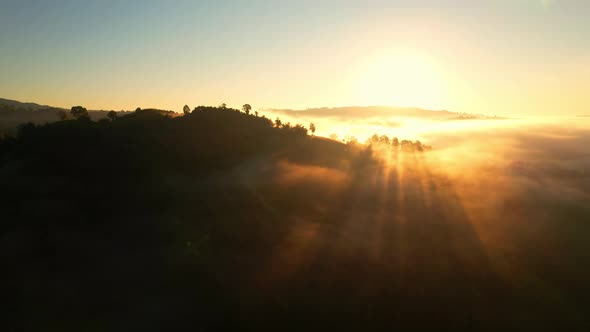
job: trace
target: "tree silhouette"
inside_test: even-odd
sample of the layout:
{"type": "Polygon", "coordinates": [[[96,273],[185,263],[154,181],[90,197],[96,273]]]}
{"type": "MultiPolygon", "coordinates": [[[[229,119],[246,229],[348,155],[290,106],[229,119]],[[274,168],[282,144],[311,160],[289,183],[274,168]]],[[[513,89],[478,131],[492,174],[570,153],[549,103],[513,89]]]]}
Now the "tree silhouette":
{"type": "Polygon", "coordinates": [[[248,115],[249,115],[252,108],[250,104],[244,104],[242,108],[243,111],[248,115]]]}
{"type": "Polygon", "coordinates": [[[191,112],[190,107],[187,105],[186,104],[183,108],[183,111],[184,115],[189,115],[191,112]]]}
{"type": "Polygon", "coordinates": [[[418,140],[414,143],[414,149],[419,152],[423,152],[424,150],[422,143],[418,140]]]}
{"type": "Polygon", "coordinates": [[[294,126],[290,126],[290,124],[289,123],[290,128],[289,129],[295,134],[301,136],[306,136],[308,131],[303,125],[298,124],[294,126]]]}
{"type": "Polygon", "coordinates": [[[75,106],[73,107],[72,107],[70,112],[75,119],[90,119],[87,109],[81,106],[75,106]]]}
{"type": "Polygon", "coordinates": [[[67,119],[67,112],[65,110],[61,110],[61,109],[56,111],[56,115],[58,116],[59,120],[61,120],[62,121],[67,119]]]}
{"type": "Polygon", "coordinates": [[[379,136],[376,134],[373,135],[368,139],[367,144],[378,144],[379,142],[379,136]]]}
{"type": "Polygon", "coordinates": [[[227,107],[227,104],[226,103],[222,103],[219,107],[219,108],[224,109],[228,108],[227,107]]]}
{"type": "Polygon", "coordinates": [[[347,135],[344,139],[343,141],[348,145],[353,146],[359,145],[359,142],[357,138],[353,136],[347,135]]]}
{"type": "Polygon", "coordinates": [[[401,150],[405,152],[409,152],[413,151],[413,144],[411,141],[407,140],[402,140],[401,143],[401,150]]]}
{"type": "Polygon", "coordinates": [[[310,124],[309,128],[312,134],[313,135],[314,135],[316,131],[316,127],[314,123],[310,123],[310,124]]]}
{"type": "Polygon", "coordinates": [[[34,136],[35,130],[37,127],[34,123],[30,122],[26,123],[24,123],[19,125],[17,128],[17,138],[22,139],[22,138],[34,136]]]}
{"type": "MultiPolygon", "coordinates": [[[[17,306],[18,326],[24,316],[34,324],[32,331],[63,326],[61,311],[66,310],[74,325],[116,327],[130,304],[138,320],[163,321],[152,329],[165,329],[169,317],[193,324],[197,330],[204,323],[177,305],[190,304],[214,319],[205,323],[216,325],[227,318],[231,325],[252,313],[257,321],[269,310],[282,319],[299,319],[309,306],[319,305],[329,310],[344,310],[364,320],[366,306],[371,306],[371,319],[389,319],[391,310],[410,303],[407,313],[419,309],[422,304],[412,297],[415,288],[400,292],[401,278],[413,270],[391,270],[389,266],[398,248],[395,237],[409,235],[408,257],[419,260],[417,277],[437,296],[443,295],[463,301],[462,291],[469,295],[465,303],[471,305],[472,290],[486,287],[488,272],[471,269],[473,247],[455,241],[471,234],[459,219],[458,234],[448,229],[452,216],[437,214],[444,210],[461,217],[463,212],[448,205],[455,192],[436,185],[437,193],[423,192],[423,181],[413,181],[426,172],[404,172],[404,181],[398,181],[397,171],[379,161],[385,146],[364,147],[351,135],[343,141],[309,138],[305,126],[246,115],[232,108],[224,109],[214,106],[197,106],[190,117],[155,109],[139,109],[137,113],[109,111],[100,121],[67,121],[38,125],[22,125],[13,141],[0,138],[0,182],[4,193],[2,214],[13,217],[0,222],[1,244],[8,248],[8,263],[19,266],[4,273],[2,286],[17,288],[9,293],[8,302],[30,304],[32,308],[17,306]],[[271,292],[260,292],[250,273],[230,273],[243,270],[243,263],[252,263],[257,276],[274,271],[285,256],[275,256],[273,251],[298,246],[302,233],[306,241],[310,225],[319,238],[311,258],[328,269],[297,269],[297,273],[284,276],[273,273],[271,292]],[[459,273],[463,257],[441,258],[453,270],[439,278],[436,273],[446,273],[429,254],[435,249],[419,241],[432,238],[444,254],[454,253],[445,244],[469,251],[465,257],[468,281],[473,274],[474,283],[456,292],[454,281],[465,282],[459,273]],[[337,236],[340,229],[350,230],[350,214],[367,220],[369,231],[356,234],[360,240],[351,251],[341,249],[348,239],[337,236]],[[111,302],[116,297],[119,302],[108,314],[91,317],[71,305],[85,309],[111,302]],[[377,287],[354,288],[367,272],[378,277],[370,279],[377,287]],[[374,225],[384,235],[378,255],[374,255],[374,225]],[[75,285],[75,291],[67,291],[67,301],[57,296],[64,280],[75,285]],[[232,309],[244,294],[255,296],[243,311],[232,309]],[[381,230],[380,221],[403,217],[412,212],[404,226],[385,223],[381,230]],[[276,305],[276,294],[295,306],[287,311],[276,305]],[[318,282],[318,287],[283,288],[283,279],[300,286],[318,282]],[[138,290],[128,290],[129,279],[143,281],[138,290]],[[399,203],[398,189],[403,195],[403,215],[395,206],[399,203]],[[438,232],[430,232],[428,222],[433,219],[438,232]],[[381,296],[382,292],[406,297],[381,296]],[[162,285],[153,292],[148,285],[162,285]],[[115,276],[103,272],[117,269],[115,276]],[[33,284],[34,292],[26,289],[33,284]]],[[[437,314],[454,303],[435,300],[431,310],[437,314]]],[[[487,309],[487,297],[482,296],[482,307],[487,309]]],[[[307,122],[312,134],[316,129],[315,124],[307,122]]],[[[457,317],[465,316],[458,308],[457,317]]],[[[7,331],[19,330],[8,325],[7,331]]]]}
{"type": "Polygon", "coordinates": [[[113,111],[111,111],[107,113],[107,117],[112,121],[116,120],[118,116],[116,111],[111,110],[113,111]]]}

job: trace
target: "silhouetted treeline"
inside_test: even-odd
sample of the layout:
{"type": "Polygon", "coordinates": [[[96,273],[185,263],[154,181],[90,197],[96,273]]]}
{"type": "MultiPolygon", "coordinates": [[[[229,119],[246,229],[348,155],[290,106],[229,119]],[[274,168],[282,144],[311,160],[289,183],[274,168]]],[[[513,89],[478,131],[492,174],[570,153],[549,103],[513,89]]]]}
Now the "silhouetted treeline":
{"type": "MultiPolygon", "coordinates": [[[[9,327],[38,330],[72,330],[100,326],[111,329],[119,324],[119,315],[132,306],[139,316],[132,322],[148,329],[165,327],[155,321],[168,316],[194,327],[231,326],[240,322],[239,300],[253,287],[246,285],[254,270],[239,271],[238,257],[242,254],[253,268],[260,267],[290,231],[294,219],[318,214],[315,200],[334,190],[312,180],[329,169],[360,172],[375,164],[370,148],[309,136],[306,127],[251,114],[251,106],[245,104],[241,112],[222,105],[218,107],[199,106],[181,116],[177,113],[151,109],[140,109],[128,114],[113,112],[94,122],[85,107],[76,106],[64,114],[55,114],[56,122],[45,124],[26,123],[19,126],[15,136],[1,135],[0,140],[0,184],[5,193],[0,230],[2,247],[9,253],[3,286],[13,304],[9,327]],[[240,284],[235,292],[231,290],[233,282],[240,284]],[[288,179],[302,177],[292,184],[288,179]]],[[[331,177],[331,170],[322,179],[331,177]]],[[[253,301],[265,300],[265,295],[253,301]]]]}
{"type": "MultiPolygon", "coordinates": [[[[75,106],[68,116],[72,119],[43,125],[28,123],[20,125],[15,140],[5,140],[15,144],[5,144],[3,149],[19,155],[34,156],[38,159],[40,155],[53,159],[47,167],[56,170],[94,168],[97,172],[104,167],[124,167],[123,161],[132,158],[129,162],[149,160],[149,169],[162,168],[195,172],[205,170],[220,170],[259,155],[275,152],[287,155],[293,145],[307,146],[307,129],[300,125],[292,125],[288,123],[277,125],[265,117],[251,116],[230,108],[199,106],[186,116],[181,117],[175,112],[150,109],[138,109],[134,112],[123,116],[110,113],[109,117],[96,122],[90,120],[88,111],[80,106],[75,106]],[[76,160],[64,160],[60,158],[65,154],[70,154],[78,159],[83,156],[85,166],[75,167],[60,164],[61,162],[76,163],[76,160]]],[[[142,168],[136,170],[141,173],[142,168]]]]}
{"type": "MultiPolygon", "coordinates": [[[[25,123],[33,123],[39,125],[74,118],[70,111],[62,108],[40,105],[32,103],[24,103],[0,98],[0,131],[15,137],[18,125],[25,123]]],[[[115,111],[93,110],[89,110],[88,115],[91,119],[96,121],[107,118],[109,113],[115,111]]],[[[120,111],[116,114],[123,115],[130,113],[125,111],[120,111]]]]}
{"type": "Polygon", "coordinates": [[[47,107],[43,108],[39,107],[38,108],[22,106],[17,104],[2,104],[0,99],[0,132],[4,132],[8,134],[15,135],[17,126],[22,123],[33,122],[39,124],[57,121],[56,112],[60,111],[60,109],[47,107]]]}
{"type": "Polygon", "coordinates": [[[411,152],[422,152],[432,150],[431,146],[423,144],[419,140],[415,141],[405,140],[400,141],[397,137],[390,138],[385,135],[378,136],[380,135],[375,134],[367,140],[367,144],[376,146],[382,149],[390,149],[394,151],[411,152]]]}
{"type": "MultiPolygon", "coordinates": [[[[0,187],[4,193],[0,224],[0,247],[4,255],[0,290],[7,307],[0,328],[9,331],[98,331],[309,330],[393,330],[397,329],[500,330],[552,326],[520,319],[527,313],[538,319],[554,311],[553,296],[513,287],[498,277],[452,183],[430,172],[424,144],[379,136],[363,146],[351,139],[348,144],[309,135],[306,127],[260,116],[244,105],[241,111],[225,106],[186,108],[183,114],[141,108],[130,114],[110,113],[109,118],[93,121],[84,107],[73,106],[65,120],[42,125],[22,124],[15,137],[3,136],[0,142],[0,187]],[[386,165],[378,158],[381,149],[393,152],[386,165]]],[[[583,298],[558,312],[562,318],[584,303],[583,298]]],[[[581,320],[566,320],[576,326],[581,320]]]]}
{"type": "MultiPolygon", "coordinates": [[[[2,136],[0,144],[0,184],[5,194],[0,227],[1,245],[8,253],[2,285],[4,299],[12,304],[3,326],[9,330],[77,330],[84,327],[103,329],[136,328],[160,330],[170,328],[162,323],[168,317],[198,329],[237,324],[239,316],[236,308],[239,298],[231,292],[228,282],[239,276],[233,257],[242,253],[254,263],[261,263],[264,255],[288,230],[287,219],[298,214],[312,213],[313,209],[300,199],[293,200],[294,191],[286,191],[276,184],[274,166],[279,160],[310,165],[336,165],[354,155],[350,148],[340,143],[308,136],[305,128],[299,125],[283,124],[279,126],[267,118],[250,115],[225,107],[198,107],[185,116],[157,110],[141,110],[122,116],[112,116],[97,122],[90,120],[86,108],[78,106],[72,108],[67,120],[41,125],[30,123],[19,126],[16,137],[2,136]],[[122,323],[118,316],[130,309],[139,315],[122,323]]],[[[314,188],[307,188],[304,192],[313,196],[314,188]]]]}

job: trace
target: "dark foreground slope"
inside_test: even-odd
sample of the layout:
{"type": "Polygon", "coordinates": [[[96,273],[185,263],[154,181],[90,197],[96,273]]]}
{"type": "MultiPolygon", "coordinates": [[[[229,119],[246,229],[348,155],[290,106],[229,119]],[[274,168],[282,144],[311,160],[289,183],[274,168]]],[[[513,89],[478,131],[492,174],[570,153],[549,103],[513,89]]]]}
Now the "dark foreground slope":
{"type": "MultiPolygon", "coordinates": [[[[0,186],[4,194],[0,238],[4,267],[1,289],[7,306],[3,330],[74,331],[184,330],[195,331],[229,328],[236,330],[406,330],[427,328],[441,330],[584,330],[588,325],[587,268],[536,258],[536,253],[488,252],[471,217],[465,210],[452,182],[431,170],[425,153],[378,148],[387,158],[374,157],[371,149],[308,136],[302,127],[274,127],[269,120],[231,110],[202,107],[185,117],[169,118],[156,112],[139,112],[111,121],[69,120],[42,126],[22,126],[16,139],[5,140],[0,146],[0,186]],[[531,276],[498,261],[501,253],[515,255],[538,273],[531,276]]],[[[580,222],[589,214],[584,210],[571,215],[571,222],[580,222]]],[[[512,208],[498,214],[499,221],[516,217],[512,208]]],[[[573,256],[588,262],[584,254],[569,252],[573,256]]]]}

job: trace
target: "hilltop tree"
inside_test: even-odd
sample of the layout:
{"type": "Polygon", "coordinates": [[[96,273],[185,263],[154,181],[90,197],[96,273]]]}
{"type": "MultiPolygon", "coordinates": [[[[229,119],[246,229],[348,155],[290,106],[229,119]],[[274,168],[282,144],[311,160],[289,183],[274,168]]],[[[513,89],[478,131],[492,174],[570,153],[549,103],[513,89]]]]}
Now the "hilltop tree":
{"type": "Polygon", "coordinates": [[[310,124],[309,128],[312,134],[313,135],[314,135],[316,131],[316,127],[314,123],[310,123],[310,124]]]}
{"type": "Polygon", "coordinates": [[[226,103],[222,103],[219,107],[219,108],[224,109],[228,108],[227,107],[227,104],[226,103]]]}
{"type": "Polygon", "coordinates": [[[282,121],[277,117],[275,121],[275,126],[278,128],[282,127],[282,121]]]}
{"type": "Polygon", "coordinates": [[[61,120],[62,121],[67,119],[67,112],[65,110],[59,109],[61,110],[56,111],[56,115],[58,116],[59,120],[61,120]]]}
{"type": "Polygon", "coordinates": [[[421,141],[417,140],[414,144],[414,149],[419,152],[423,152],[424,150],[423,143],[422,145],[421,141]]]}
{"type": "Polygon", "coordinates": [[[116,120],[118,116],[117,114],[118,113],[113,110],[112,110],[107,113],[107,117],[112,121],[116,120]]]}
{"type": "Polygon", "coordinates": [[[380,139],[378,135],[376,134],[373,135],[368,139],[367,144],[377,144],[379,143],[379,139],[380,139]]]}
{"type": "Polygon", "coordinates": [[[295,134],[301,136],[306,136],[308,131],[303,125],[298,124],[289,128],[295,134]]]}
{"type": "Polygon", "coordinates": [[[72,107],[70,112],[75,119],[90,119],[87,109],[81,106],[75,106],[73,107],[72,107]]]}
{"type": "Polygon", "coordinates": [[[249,115],[252,108],[250,104],[244,104],[242,108],[243,111],[248,115],[249,115]]]}
{"type": "Polygon", "coordinates": [[[188,105],[184,105],[183,110],[184,115],[189,115],[191,112],[190,107],[188,105]]]}
{"type": "Polygon", "coordinates": [[[411,141],[407,140],[402,140],[400,146],[401,144],[401,150],[405,152],[409,152],[413,151],[413,144],[411,141]]]}
{"type": "Polygon", "coordinates": [[[359,145],[359,142],[357,138],[353,136],[347,135],[344,139],[343,141],[348,145],[351,146],[355,146],[359,145]]]}
{"type": "Polygon", "coordinates": [[[37,128],[35,124],[31,122],[27,122],[29,123],[24,123],[19,125],[17,129],[17,138],[21,138],[23,137],[30,136],[35,130],[37,128]]]}

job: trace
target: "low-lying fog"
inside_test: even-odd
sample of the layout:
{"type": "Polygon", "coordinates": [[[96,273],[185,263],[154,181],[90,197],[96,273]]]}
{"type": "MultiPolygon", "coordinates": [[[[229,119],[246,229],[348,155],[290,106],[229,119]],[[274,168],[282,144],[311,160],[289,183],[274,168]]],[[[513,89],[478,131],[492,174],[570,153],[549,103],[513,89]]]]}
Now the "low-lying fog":
{"type": "MultiPolygon", "coordinates": [[[[380,261],[386,256],[395,255],[398,262],[411,261],[410,265],[449,264],[448,269],[454,269],[453,263],[440,257],[462,257],[462,262],[454,267],[466,268],[470,262],[490,260],[490,271],[527,292],[553,294],[555,301],[571,301],[571,296],[590,276],[590,269],[580,267],[590,262],[589,228],[590,224],[590,119],[585,117],[557,118],[523,118],[513,119],[418,111],[400,116],[393,111],[381,117],[374,108],[364,116],[361,110],[340,113],[327,110],[314,110],[310,112],[275,111],[264,113],[273,119],[278,115],[283,122],[307,124],[314,122],[317,128],[316,134],[341,140],[354,135],[361,143],[374,134],[421,141],[433,147],[432,151],[421,153],[395,153],[376,147],[373,153],[380,156],[381,167],[359,175],[335,170],[283,166],[285,186],[295,179],[339,191],[345,189],[357,194],[344,209],[343,218],[349,218],[330,240],[341,239],[335,246],[345,252],[352,251],[370,253],[380,261]],[[440,241],[450,245],[442,246],[452,254],[432,253],[430,258],[419,255],[425,243],[434,248],[440,241]],[[402,231],[397,225],[409,225],[402,231]],[[404,234],[411,242],[403,242],[404,234]],[[395,240],[387,234],[395,234],[395,240]]],[[[311,223],[293,232],[300,240],[290,243],[304,252],[321,232],[311,223]]]]}

